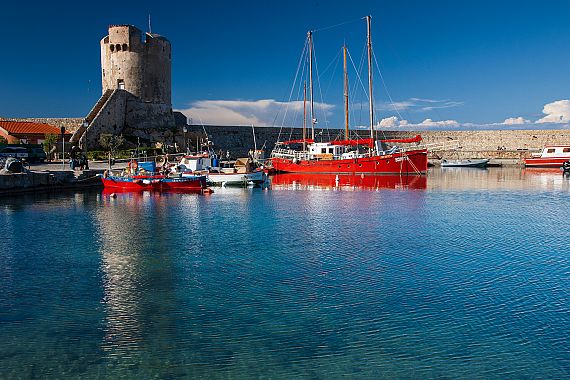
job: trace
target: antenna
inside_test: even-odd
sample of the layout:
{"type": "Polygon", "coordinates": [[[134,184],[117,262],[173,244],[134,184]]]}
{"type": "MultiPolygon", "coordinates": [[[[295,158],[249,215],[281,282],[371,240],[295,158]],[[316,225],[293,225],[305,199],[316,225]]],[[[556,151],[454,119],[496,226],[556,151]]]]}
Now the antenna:
{"type": "Polygon", "coordinates": [[[149,12],[148,20],[148,24],[149,34],[152,34],[151,21],[151,16],[149,12]]]}

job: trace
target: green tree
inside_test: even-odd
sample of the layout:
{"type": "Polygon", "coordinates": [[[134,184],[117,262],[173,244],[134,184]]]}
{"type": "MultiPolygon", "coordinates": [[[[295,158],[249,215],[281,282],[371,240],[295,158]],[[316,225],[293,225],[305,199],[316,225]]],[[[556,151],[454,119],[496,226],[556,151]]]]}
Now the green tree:
{"type": "Polygon", "coordinates": [[[54,147],[58,140],[58,135],[54,134],[46,134],[44,138],[43,146],[46,153],[49,159],[51,159],[51,151],[53,147],[54,147]]]}
{"type": "Polygon", "coordinates": [[[6,138],[2,136],[0,136],[0,145],[4,145],[8,144],[8,142],[6,138]]]}
{"type": "Polygon", "coordinates": [[[125,143],[125,138],[121,135],[102,134],[99,139],[99,144],[108,152],[109,162],[109,168],[111,168],[111,158],[118,149],[120,147],[125,143]]]}

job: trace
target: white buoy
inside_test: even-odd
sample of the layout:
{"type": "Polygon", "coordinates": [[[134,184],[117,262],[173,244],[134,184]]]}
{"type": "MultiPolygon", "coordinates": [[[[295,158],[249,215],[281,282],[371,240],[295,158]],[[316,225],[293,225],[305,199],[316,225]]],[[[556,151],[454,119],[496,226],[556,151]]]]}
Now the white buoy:
{"type": "Polygon", "coordinates": [[[117,194],[115,193],[111,193],[110,196],[110,198],[117,198],[117,194]]]}

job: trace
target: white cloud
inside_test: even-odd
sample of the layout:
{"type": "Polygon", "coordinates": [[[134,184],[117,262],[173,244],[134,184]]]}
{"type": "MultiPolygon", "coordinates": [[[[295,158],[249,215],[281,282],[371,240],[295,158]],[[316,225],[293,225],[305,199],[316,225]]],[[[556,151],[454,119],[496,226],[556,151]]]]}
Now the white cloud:
{"type": "Polygon", "coordinates": [[[570,100],[559,100],[546,104],[543,109],[543,112],[546,116],[536,121],[536,123],[566,123],[570,122],[570,100]]]}
{"type": "Polygon", "coordinates": [[[452,101],[448,100],[439,100],[419,98],[411,98],[402,101],[390,102],[383,102],[376,106],[377,109],[381,111],[430,111],[436,109],[450,108],[460,106],[464,104],[463,102],[452,101]]]}
{"type": "Polygon", "coordinates": [[[457,121],[453,120],[433,121],[434,120],[428,118],[418,124],[418,126],[422,126],[427,128],[440,127],[447,127],[445,128],[454,127],[459,127],[460,124],[457,121]]]}
{"type": "Polygon", "coordinates": [[[510,117],[512,118],[508,118],[501,124],[508,125],[519,125],[526,124],[530,123],[530,120],[525,119],[522,117],[510,117]]]}
{"type": "MultiPolygon", "coordinates": [[[[296,120],[302,124],[303,101],[281,102],[271,99],[263,99],[254,101],[232,100],[202,100],[194,102],[190,105],[190,108],[178,110],[190,118],[192,118],[194,123],[203,123],[207,125],[249,125],[253,124],[257,126],[290,125],[294,125],[296,120]]],[[[323,103],[315,103],[315,107],[317,115],[322,117],[330,115],[334,105],[323,103]]]]}
{"type": "Polygon", "coordinates": [[[401,125],[401,121],[396,116],[392,116],[387,118],[382,119],[379,123],[379,127],[382,128],[393,128],[398,127],[401,125]]]}
{"type": "Polygon", "coordinates": [[[419,123],[415,124],[410,122],[406,120],[402,120],[395,116],[393,116],[386,118],[382,119],[379,123],[379,128],[389,129],[392,128],[418,129],[422,130],[431,129],[449,129],[456,128],[460,127],[460,123],[454,120],[449,120],[435,121],[431,119],[426,119],[419,123]]]}

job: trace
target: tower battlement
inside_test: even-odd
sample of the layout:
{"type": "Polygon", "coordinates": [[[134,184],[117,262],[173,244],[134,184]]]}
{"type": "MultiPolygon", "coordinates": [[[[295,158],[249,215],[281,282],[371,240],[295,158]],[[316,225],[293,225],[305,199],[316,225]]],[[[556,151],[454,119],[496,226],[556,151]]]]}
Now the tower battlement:
{"type": "Polygon", "coordinates": [[[143,33],[137,27],[130,25],[111,25],[108,30],[109,34],[101,40],[102,94],[111,89],[123,89],[147,102],[171,105],[171,46],[169,40],[159,35],[150,33],[143,33]]]}

